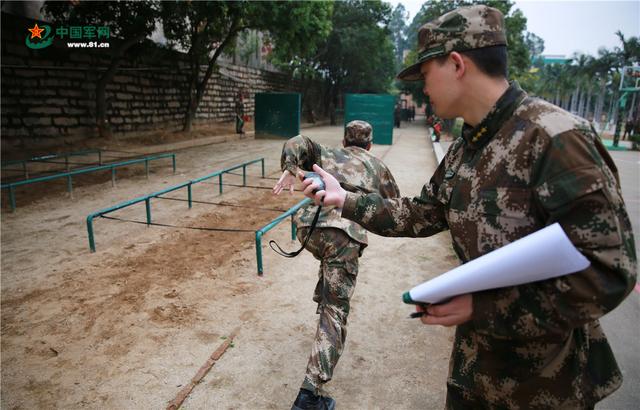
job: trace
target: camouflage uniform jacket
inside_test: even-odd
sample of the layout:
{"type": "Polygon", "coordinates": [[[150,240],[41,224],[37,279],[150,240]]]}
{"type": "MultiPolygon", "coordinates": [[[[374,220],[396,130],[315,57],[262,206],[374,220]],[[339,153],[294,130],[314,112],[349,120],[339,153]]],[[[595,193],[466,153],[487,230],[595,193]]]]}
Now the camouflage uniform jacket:
{"type": "Polygon", "coordinates": [[[452,353],[448,383],[494,407],[523,408],[574,408],[594,403],[620,387],[622,377],[598,319],[618,305],[632,291],[636,278],[636,257],[631,226],[620,191],[615,165],[588,123],[544,101],[528,96],[513,82],[484,120],[475,128],[465,125],[462,137],[455,141],[419,197],[385,200],[375,195],[347,194],[342,216],[356,221],[370,231],[387,236],[425,237],[446,229],[450,230],[455,251],[464,263],[510,243],[555,222],[559,222],[573,243],[592,263],[586,270],[559,278],[518,286],[473,293],[473,319],[458,326],[452,353]]]}
{"type": "MultiPolygon", "coordinates": [[[[369,193],[377,192],[384,198],[395,198],[400,196],[399,189],[391,173],[383,162],[362,148],[355,146],[340,148],[326,147],[314,142],[306,136],[299,135],[290,139],[284,144],[281,159],[281,169],[290,171],[294,176],[299,168],[308,171],[312,170],[312,165],[317,164],[335,177],[346,189],[369,193]]],[[[316,227],[332,227],[341,229],[353,239],[363,244],[367,244],[366,232],[360,225],[340,217],[340,211],[331,206],[322,208],[316,227]]],[[[298,227],[310,226],[317,210],[316,206],[310,205],[299,210],[293,218],[298,227]]]]}

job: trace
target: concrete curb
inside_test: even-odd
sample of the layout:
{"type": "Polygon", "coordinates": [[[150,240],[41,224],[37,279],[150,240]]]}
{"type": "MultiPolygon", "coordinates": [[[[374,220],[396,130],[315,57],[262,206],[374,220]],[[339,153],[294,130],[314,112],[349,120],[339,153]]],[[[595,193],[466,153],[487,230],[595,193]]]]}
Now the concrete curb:
{"type": "Polygon", "coordinates": [[[438,164],[441,162],[444,156],[444,152],[440,143],[441,142],[432,142],[434,151],[435,153],[438,164]]]}

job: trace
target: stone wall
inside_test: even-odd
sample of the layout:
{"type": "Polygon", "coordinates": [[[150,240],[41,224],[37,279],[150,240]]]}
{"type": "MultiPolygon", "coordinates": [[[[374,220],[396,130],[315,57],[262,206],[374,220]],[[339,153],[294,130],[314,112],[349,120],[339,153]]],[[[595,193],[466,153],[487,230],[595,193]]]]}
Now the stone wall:
{"type": "MultiPolygon", "coordinates": [[[[33,50],[25,46],[25,38],[35,21],[2,13],[2,57],[1,100],[2,146],[51,145],[98,136],[95,124],[95,94],[96,82],[109,65],[111,53],[119,42],[111,37],[109,49],[101,48],[82,49],[68,48],[65,41],[57,39],[48,48],[33,50]]],[[[179,130],[182,126],[187,105],[188,65],[185,55],[148,42],[129,51],[113,80],[106,88],[108,120],[115,135],[134,135],[160,129],[179,130]]],[[[254,101],[252,93],[270,91],[299,91],[302,85],[282,73],[220,63],[220,70],[211,77],[205,94],[197,112],[194,125],[233,120],[234,98],[241,87],[251,97],[245,100],[247,114],[253,115],[254,101]]],[[[319,93],[322,85],[316,84],[314,94],[319,93]]]]}

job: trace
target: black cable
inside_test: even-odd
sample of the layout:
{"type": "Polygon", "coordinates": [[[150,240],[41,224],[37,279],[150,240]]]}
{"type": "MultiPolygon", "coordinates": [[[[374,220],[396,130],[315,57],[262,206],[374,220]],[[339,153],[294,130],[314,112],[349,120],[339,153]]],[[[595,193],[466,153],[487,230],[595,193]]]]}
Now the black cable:
{"type": "Polygon", "coordinates": [[[269,240],[269,245],[271,249],[280,255],[286,257],[291,258],[295,257],[302,252],[305,248],[311,236],[315,229],[322,207],[322,206],[324,196],[321,200],[321,204],[319,205],[313,220],[310,228],[301,246],[298,250],[291,252],[286,252],[273,240],[269,240]],[[274,244],[277,248],[279,249],[274,248],[274,244]]]}
{"type": "Polygon", "coordinates": [[[155,223],[154,222],[148,223],[144,221],[131,220],[115,217],[101,215],[102,218],[121,221],[125,222],[129,222],[147,225],[152,225],[156,226],[169,227],[183,229],[199,230],[210,231],[233,232],[251,232],[255,234],[256,230],[251,230],[228,228],[214,228],[200,227],[180,226],[167,224],[155,223]]]}
{"type": "MultiPolygon", "coordinates": [[[[224,186],[228,186],[246,188],[253,188],[260,189],[271,190],[274,188],[270,187],[261,186],[249,185],[243,185],[227,183],[223,183],[222,185],[224,186]]],[[[201,182],[205,184],[215,185],[219,185],[219,183],[215,182],[201,182]]],[[[294,192],[302,192],[304,191],[300,190],[294,189],[294,192]]]]}
{"type": "MultiPolygon", "coordinates": [[[[206,204],[224,206],[253,209],[269,211],[280,212],[286,212],[287,210],[272,208],[266,208],[246,206],[234,204],[221,203],[202,201],[192,200],[193,203],[206,204]]],[[[157,196],[153,198],[155,198],[178,201],[187,202],[189,201],[185,199],[169,197],[157,196]]]]}

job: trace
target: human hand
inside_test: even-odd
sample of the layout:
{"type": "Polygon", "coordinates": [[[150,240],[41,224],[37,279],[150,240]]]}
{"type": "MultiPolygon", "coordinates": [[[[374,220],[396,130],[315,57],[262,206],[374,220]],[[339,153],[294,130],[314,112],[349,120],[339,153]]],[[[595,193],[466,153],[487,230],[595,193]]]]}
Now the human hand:
{"type": "Polygon", "coordinates": [[[342,188],[337,180],[332,176],[317,165],[313,164],[313,170],[320,175],[325,184],[325,190],[320,190],[314,193],[315,190],[320,187],[309,178],[303,180],[304,195],[314,200],[317,206],[321,204],[327,206],[332,205],[342,209],[346,196],[346,191],[342,188]]]}
{"type": "Polygon", "coordinates": [[[296,179],[295,175],[293,175],[289,170],[285,170],[280,178],[274,186],[272,191],[274,195],[279,195],[284,189],[289,189],[291,195],[294,191],[294,186],[296,179]]]}
{"type": "Polygon", "coordinates": [[[448,327],[465,323],[471,319],[473,311],[472,294],[465,294],[453,298],[446,303],[429,305],[426,308],[420,305],[416,305],[417,312],[426,312],[421,318],[422,324],[436,325],[440,325],[448,327]]]}

